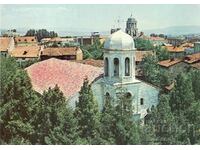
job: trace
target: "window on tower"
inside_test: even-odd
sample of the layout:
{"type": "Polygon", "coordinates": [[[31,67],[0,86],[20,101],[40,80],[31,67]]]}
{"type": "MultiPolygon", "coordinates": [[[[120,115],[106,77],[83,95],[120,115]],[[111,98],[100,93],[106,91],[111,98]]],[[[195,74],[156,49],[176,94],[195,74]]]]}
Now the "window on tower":
{"type": "Polygon", "coordinates": [[[140,100],[140,105],[144,105],[144,99],[142,97],[140,100]]]}
{"type": "Polygon", "coordinates": [[[119,59],[118,58],[114,58],[114,76],[119,76],[119,59]]]}
{"type": "Polygon", "coordinates": [[[105,65],[104,68],[105,66],[104,71],[106,72],[104,72],[106,77],[107,76],[109,75],[109,67],[108,58],[104,58],[106,59],[104,61],[105,65]]]}
{"type": "Polygon", "coordinates": [[[127,57],[125,60],[125,76],[130,76],[130,59],[127,57]]]}

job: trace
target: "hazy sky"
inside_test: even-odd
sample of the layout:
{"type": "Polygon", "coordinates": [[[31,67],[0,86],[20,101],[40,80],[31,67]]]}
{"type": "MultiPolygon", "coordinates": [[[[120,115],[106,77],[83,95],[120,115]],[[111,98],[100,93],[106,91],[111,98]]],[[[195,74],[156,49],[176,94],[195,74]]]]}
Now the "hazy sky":
{"type": "Polygon", "coordinates": [[[132,13],[138,22],[138,28],[141,30],[158,28],[162,28],[171,26],[194,25],[200,25],[200,5],[153,5],[155,4],[147,5],[132,5],[134,4],[126,5],[75,5],[66,4],[58,5],[49,5],[0,5],[0,16],[1,28],[5,29],[14,28],[35,28],[60,29],[75,30],[73,29],[90,30],[102,30],[100,31],[110,30],[110,28],[118,26],[117,19],[120,18],[120,26],[123,28],[127,19],[132,13]]]}

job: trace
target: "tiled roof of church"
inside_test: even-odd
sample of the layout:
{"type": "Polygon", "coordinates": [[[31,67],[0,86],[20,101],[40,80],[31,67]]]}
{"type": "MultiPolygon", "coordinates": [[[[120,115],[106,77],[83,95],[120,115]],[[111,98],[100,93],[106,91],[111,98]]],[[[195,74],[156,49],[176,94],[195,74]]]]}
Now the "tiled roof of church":
{"type": "Polygon", "coordinates": [[[68,97],[72,96],[78,92],[80,91],[82,84],[83,86],[83,81],[86,76],[91,83],[92,81],[103,73],[103,69],[89,65],[82,64],[70,61],[65,60],[61,60],[53,58],[50,59],[46,60],[32,65],[27,68],[26,69],[31,80],[33,87],[34,90],[40,93],[42,93],[45,89],[46,91],[49,87],[53,87],[57,84],[66,97],[68,97]]]}

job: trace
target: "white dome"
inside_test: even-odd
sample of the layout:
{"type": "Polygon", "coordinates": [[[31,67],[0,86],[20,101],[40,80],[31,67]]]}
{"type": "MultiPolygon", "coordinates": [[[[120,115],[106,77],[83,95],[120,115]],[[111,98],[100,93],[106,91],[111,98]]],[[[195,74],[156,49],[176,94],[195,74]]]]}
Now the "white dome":
{"type": "Polygon", "coordinates": [[[120,30],[118,31],[117,31],[109,36],[106,40],[104,45],[104,49],[113,50],[133,50],[135,49],[134,42],[133,38],[131,36],[120,30]]]}

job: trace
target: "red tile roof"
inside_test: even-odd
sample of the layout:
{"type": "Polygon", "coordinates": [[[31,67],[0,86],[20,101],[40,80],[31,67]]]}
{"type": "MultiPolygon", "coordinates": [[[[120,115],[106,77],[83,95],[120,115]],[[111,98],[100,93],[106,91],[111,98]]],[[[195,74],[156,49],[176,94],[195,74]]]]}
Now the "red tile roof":
{"type": "Polygon", "coordinates": [[[60,47],[56,48],[51,47],[43,49],[42,53],[41,54],[41,55],[46,56],[56,56],[71,55],[76,55],[77,51],[81,49],[78,47],[60,47]]]}
{"type": "Polygon", "coordinates": [[[165,67],[169,67],[181,62],[182,62],[182,59],[174,58],[176,59],[171,59],[160,61],[158,64],[161,66],[165,67]]]}
{"type": "Polygon", "coordinates": [[[200,61],[200,51],[199,53],[191,54],[193,55],[188,55],[186,56],[184,62],[185,60],[185,62],[190,64],[195,62],[200,61]]]}
{"type": "Polygon", "coordinates": [[[91,59],[88,59],[84,60],[76,61],[76,62],[84,64],[91,65],[97,67],[104,67],[104,63],[103,60],[97,60],[91,59]]]}
{"type": "Polygon", "coordinates": [[[171,46],[164,46],[167,50],[169,52],[184,52],[185,51],[185,47],[180,47],[182,46],[177,47],[171,46]]]}
{"type": "Polygon", "coordinates": [[[7,50],[9,47],[10,42],[10,38],[6,37],[0,37],[0,51],[7,51],[7,50]]]}
{"type": "Polygon", "coordinates": [[[200,70],[200,62],[196,62],[198,63],[191,64],[192,67],[200,70]]]}
{"type": "Polygon", "coordinates": [[[21,37],[15,37],[15,41],[17,44],[20,43],[36,43],[37,42],[37,38],[34,36],[23,36],[21,37]]]}
{"type": "Polygon", "coordinates": [[[153,51],[135,51],[136,62],[141,62],[144,57],[148,55],[153,55],[153,51]]]}
{"type": "Polygon", "coordinates": [[[39,56],[39,52],[40,48],[39,46],[18,46],[11,52],[11,56],[13,57],[20,58],[37,58],[39,56]]]}
{"type": "Polygon", "coordinates": [[[65,60],[61,60],[53,58],[47,60],[36,63],[32,65],[27,68],[26,69],[31,80],[33,87],[37,92],[42,93],[45,89],[46,91],[49,87],[53,87],[57,84],[66,97],[68,97],[72,96],[78,92],[79,92],[83,83],[84,78],[87,77],[90,82],[91,82],[96,78],[102,74],[103,74],[103,68],[99,68],[70,61],[65,60]]]}

